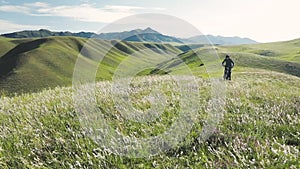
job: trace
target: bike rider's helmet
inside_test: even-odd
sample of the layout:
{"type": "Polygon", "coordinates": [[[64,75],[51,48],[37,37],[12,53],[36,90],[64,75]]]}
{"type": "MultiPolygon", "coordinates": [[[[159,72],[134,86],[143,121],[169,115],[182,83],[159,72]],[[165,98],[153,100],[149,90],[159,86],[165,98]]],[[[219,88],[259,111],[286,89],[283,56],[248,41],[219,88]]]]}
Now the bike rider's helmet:
{"type": "Polygon", "coordinates": [[[229,55],[226,55],[227,60],[229,57],[229,55]]]}

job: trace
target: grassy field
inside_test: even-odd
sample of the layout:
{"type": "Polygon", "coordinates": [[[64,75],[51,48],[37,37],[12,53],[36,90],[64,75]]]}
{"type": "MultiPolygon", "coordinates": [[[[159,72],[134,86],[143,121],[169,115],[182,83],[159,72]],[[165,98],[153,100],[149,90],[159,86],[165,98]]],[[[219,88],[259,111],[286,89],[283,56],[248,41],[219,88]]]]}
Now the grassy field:
{"type": "MultiPolygon", "coordinates": [[[[174,46],[169,44],[139,43],[96,40],[86,43],[88,39],[69,37],[49,37],[33,39],[14,39],[0,38],[0,88],[0,168],[300,168],[300,81],[299,40],[265,44],[208,47],[193,45],[193,51],[188,51],[188,46],[174,46]],[[75,70],[82,74],[95,73],[96,85],[96,97],[97,109],[101,110],[101,115],[113,129],[125,136],[142,139],[160,135],[166,131],[178,119],[180,110],[185,108],[180,103],[180,95],[177,84],[169,78],[170,74],[188,83],[190,78],[184,75],[194,75],[200,88],[198,93],[201,97],[190,102],[199,105],[199,109],[194,116],[192,128],[179,144],[162,153],[144,158],[132,158],[112,153],[108,147],[98,145],[91,135],[91,129],[98,134],[97,125],[91,128],[81,125],[78,112],[73,101],[73,91],[71,87],[74,67],[78,56],[83,69],[75,70]],[[203,142],[199,138],[205,125],[212,122],[208,113],[212,110],[211,105],[213,87],[209,77],[221,77],[220,72],[214,72],[208,76],[206,69],[209,65],[218,64],[220,60],[209,61],[204,63],[198,56],[209,60],[216,50],[221,59],[229,53],[237,65],[233,70],[233,81],[220,81],[226,88],[224,114],[221,121],[213,131],[209,138],[203,142]],[[163,104],[160,116],[149,122],[139,122],[125,118],[128,114],[117,107],[117,102],[112,97],[112,78],[115,73],[121,76],[131,74],[130,69],[140,70],[129,85],[130,96],[122,97],[128,100],[133,107],[141,112],[151,110],[153,104],[163,104]],[[151,94],[151,90],[158,86],[165,97],[151,94]],[[97,66],[99,59],[106,53],[96,72],[91,72],[89,68],[97,66]],[[85,44],[87,48],[79,54],[85,44]]],[[[136,117],[146,115],[137,113],[136,117]]],[[[100,119],[94,116],[90,119],[100,119]]]]}
{"type": "MultiPolygon", "coordinates": [[[[199,143],[198,138],[204,123],[208,121],[207,116],[209,105],[211,82],[207,79],[197,79],[200,89],[201,97],[199,101],[201,108],[198,112],[198,117],[187,137],[176,146],[161,154],[147,158],[129,158],[113,154],[105,147],[98,146],[89,136],[86,128],[82,128],[80,124],[72,102],[72,89],[68,87],[62,87],[31,94],[25,94],[14,97],[1,97],[0,102],[0,168],[256,168],[300,168],[300,162],[300,119],[299,115],[300,93],[300,78],[284,74],[255,69],[234,74],[235,80],[230,82],[223,82],[227,87],[225,113],[222,121],[210,137],[204,142],[199,143]]],[[[161,89],[166,95],[168,103],[161,117],[150,123],[139,123],[124,119],[121,112],[116,111],[110,92],[111,82],[106,81],[97,83],[97,105],[102,109],[107,120],[114,129],[118,129],[122,134],[139,138],[148,137],[162,133],[171,123],[180,107],[175,92],[167,87],[161,89]]],[[[174,83],[164,76],[152,76],[150,77],[137,77],[131,86],[133,89],[131,95],[133,104],[136,108],[147,109],[150,103],[137,98],[142,98],[160,81],[170,83],[174,83]]]]}

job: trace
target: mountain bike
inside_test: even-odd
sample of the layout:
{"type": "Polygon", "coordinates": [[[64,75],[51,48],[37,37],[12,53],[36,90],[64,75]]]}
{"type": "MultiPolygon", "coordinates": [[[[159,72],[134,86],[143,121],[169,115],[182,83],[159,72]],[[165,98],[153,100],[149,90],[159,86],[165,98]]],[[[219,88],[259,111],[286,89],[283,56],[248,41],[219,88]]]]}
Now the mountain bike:
{"type": "Polygon", "coordinates": [[[223,80],[231,80],[231,68],[229,67],[225,67],[224,74],[223,78],[225,79],[223,80]]]}

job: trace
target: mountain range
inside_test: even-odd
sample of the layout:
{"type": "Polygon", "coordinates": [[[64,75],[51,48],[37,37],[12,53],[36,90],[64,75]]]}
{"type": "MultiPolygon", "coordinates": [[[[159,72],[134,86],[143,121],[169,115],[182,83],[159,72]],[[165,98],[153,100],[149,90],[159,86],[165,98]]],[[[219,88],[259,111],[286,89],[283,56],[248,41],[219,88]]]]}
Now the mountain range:
{"type": "Polygon", "coordinates": [[[201,35],[195,36],[188,38],[179,38],[162,34],[157,31],[153,30],[153,29],[149,27],[145,29],[136,29],[129,31],[120,32],[102,33],[98,34],[91,32],[83,32],[73,33],[68,31],[62,32],[55,32],[45,29],[24,31],[2,34],[1,36],[9,38],[37,38],[55,36],[70,36],[86,38],[97,38],[105,40],[120,40],[136,42],[145,42],[166,43],[189,44],[207,44],[208,41],[215,45],[229,45],[252,44],[256,44],[256,41],[248,38],[232,37],[228,37],[208,35],[201,35]]]}

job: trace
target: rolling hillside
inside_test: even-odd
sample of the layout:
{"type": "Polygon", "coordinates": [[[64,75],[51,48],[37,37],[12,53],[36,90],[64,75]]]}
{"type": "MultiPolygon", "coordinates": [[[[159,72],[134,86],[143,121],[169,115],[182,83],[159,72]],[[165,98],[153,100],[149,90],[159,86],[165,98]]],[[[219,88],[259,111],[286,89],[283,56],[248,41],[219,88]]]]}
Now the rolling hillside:
{"type": "MultiPolygon", "coordinates": [[[[72,83],[73,70],[77,57],[83,58],[82,61],[92,65],[99,65],[93,58],[94,57],[105,54],[103,53],[108,46],[114,44],[113,49],[107,49],[108,52],[99,67],[96,77],[97,80],[106,80],[111,79],[115,69],[124,58],[133,53],[140,50],[144,50],[148,49],[148,51],[139,57],[151,57],[153,61],[163,61],[170,58],[168,58],[169,54],[175,54],[180,53],[180,50],[170,45],[160,45],[145,43],[133,43],[112,41],[98,40],[93,41],[93,43],[86,47],[86,50],[79,55],[80,52],[87,39],[71,37],[47,37],[49,38],[28,39],[24,40],[20,39],[2,39],[1,43],[3,43],[6,48],[2,48],[4,54],[1,56],[0,63],[0,86],[3,91],[12,92],[26,92],[35,91],[47,87],[51,87],[69,85],[72,83]]],[[[143,60],[139,59],[130,63],[132,66],[142,64],[143,60]]]]}
{"type": "Polygon", "coordinates": [[[281,42],[269,43],[259,44],[247,45],[243,45],[232,47],[228,47],[228,50],[234,52],[250,53],[277,59],[300,63],[300,39],[296,39],[294,40],[287,41],[281,42]]]}
{"type": "Polygon", "coordinates": [[[197,49],[193,49],[193,51],[188,51],[178,56],[181,59],[172,59],[161,64],[158,68],[163,69],[168,72],[181,73],[185,73],[184,64],[188,64],[191,69],[194,70],[195,74],[201,74],[205,76],[205,69],[202,65],[202,63],[198,56],[210,57],[212,52],[216,50],[222,61],[226,54],[228,54],[232,57],[236,64],[235,71],[247,71],[244,69],[262,69],[280,72],[300,77],[300,39],[296,39],[291,41],[270,43],[262,44],[245,45],[233,46],[223,46],[209,47],[205,46],[197,49]],[[183,60],[184,62],[180,61],[183,60]]]}
{"type": "Polygon", "coordinates": [[[10,40],[6,38],[0,37],[0,47],[1,45],[0,52],[0,57],[1,57],[5,54],[10,50],[16,46],[16,44],[11,41],[10,40]]]}
{"type": "MultiPolygon", "coordinates": [[[[209,47],[200,45],[190,46],[195,51],[188,51],[189,46],[176,46],[165,44],[109,41],[105,40],[95,40],[87,42],[86,38],[66,37],[45,37],[47,38],[15,39],[0,38],[2,56],[0,58],[0,85],[2,92],[29,92],[13,96],[1,94],[0,101],[0,168],[155,168],[204,168],[299,168],[300,129],[299,106],[300,83],[298,50],[300,40],[256,45],[226,46],[209,47]],[[74,105],[74,90],[71,86],[73,70],[77,56],[87,67],[98,65],[97,59],[105,54],[96,74],[97,83],[95,96],[96,107],[100,109],[99,116],[95,116],[94,112],[90,114],[84,114],[91,121],[90,126],[84,126],[80,118],[83,113],[74,105]],[[150,121],[140,123],[124,116],[127,112],[132,113],[130,108],[120,111],[119,106],[112,96],[112,88],[113,82],[109,81],[121,62],[126,67],[134,68],[150,63],[157,63],[156,67],[142,71],[138,75],[149,75],[136,77],[129,85],[131,91],[127,93],[119,92],[120,96],[129,100],[133,107],[143,113],[159,103],[165,103],[160,116],[150,121]],[[229,53],[238,66],[234,69],[233,82],[222,81],[226,86],[226,96],[224,100],[224,113],[221,117],[213,112],[211,88],[212,84],[209,78],[200,78],[207,76],[204,65],[197,55],[209,58],[215,49],[222,58],[229,53]],[[180,116],[179,112],[194,102],[199,103],[199,109],[186,122],[193,122],[191,128],[175,146],[165,145],[171,149],[149,156],[152,151],[152,143],[149,147],[143,142],[142,138],[151,138],[167,133],[165,139],[174,139],[173,136],[185,131],[168,132],[180,116]],[[184,65],[188,65],[197,78],[191,77],[200,85],[198,90],[202,97],[182,103],[181,94],[178,90],[178,84],[169,75],[150,75],[171,73],[177,75],[184,74],[188,71],[184,65]],[[108,143],[114,144],[115,139],[105,132],[118,132],[124,136],[124,152],[146,154],[149,158],[132,158],[112,153],[111,147],[97,144],[91,133],[98,133],[100,138],[107,135],[108,143]],[[205,125],[211,123],[209,112],[221,119],[216,128],[206,130],[205,125]],[[98,123],[99,119],[104,120],[112,128],[101,128],[103,123],[98,123]],[[201,139],[203,131],[209,133],[207,140],[201,139]],[[150,94],[153,89],[158,89],[162,95],[150,94]],[[137,138],[138,142],[128,142],[127,138],[137,138]],[[140,149],[126,150],[133,145],[140,149]]],[[[188,76],[178,76],[177,80],[187,84],[192,78],[188,76]]],[[[86,74],[91,73],[84,66],[81,73],[86,74]]],[[[138,114],[128,114],[134,117],[138,114]]],[[[189,92],[185,97],[191,96],[189,92]]]]}
{"type": "MultiPolygon", "coordinates": [[[[178,46],[174,46],[167,44],[144,43],[140,42],[112,41],[94,39],[92,44],[86,45],[86,50],[79,55],[81,50],[88,39],[75,37],[57,37],[14,39],[0,37],[0,42],[1,46],[0,53],[0,83],[1,91],[6,93],[17,92],[27,92],[38,91],[43,88],[59,86],[67,86],[71,84],[74,66],[78,56],[84,62],[91,65],[99,65],[95,60],[98,56],[103,55],[105,50],[109,50],[102,62],[96,75],[96,80],[110,80],[113,75],[115,70],[124,59],[133,54],[137,54],[140,59],[132,59],[127,62],[128,66],[133,67],[144,64],[151,61],[157,66],[140,72],[139,75],[160,74],[172,73],[175,74],[183,74],[188,71],[184,65],[187,64],[194,74],[203,77],[207,76],[205,67],[197,55],[206,57],[210,57],[212,50],[216,49],[221,59],[227,54],[231,55],[237,65],[234,69],[234,73],[239,72],[251,71],[254,69],[262,69],[285,73],[300,77],[300,53],[299,55],[300,39],[284,42],[234,46],[217,46],[213,48],[204,45],[178,46]],[[113,45],[113,49],[107,49],[109,45],[113,45]],[[189,51],[190,47],[194,51],[189,51]],[[147,52],[137,52],[147,50],[147,52]]],[[[82,73],[89,74],[84,69],[82,73]]]]}

